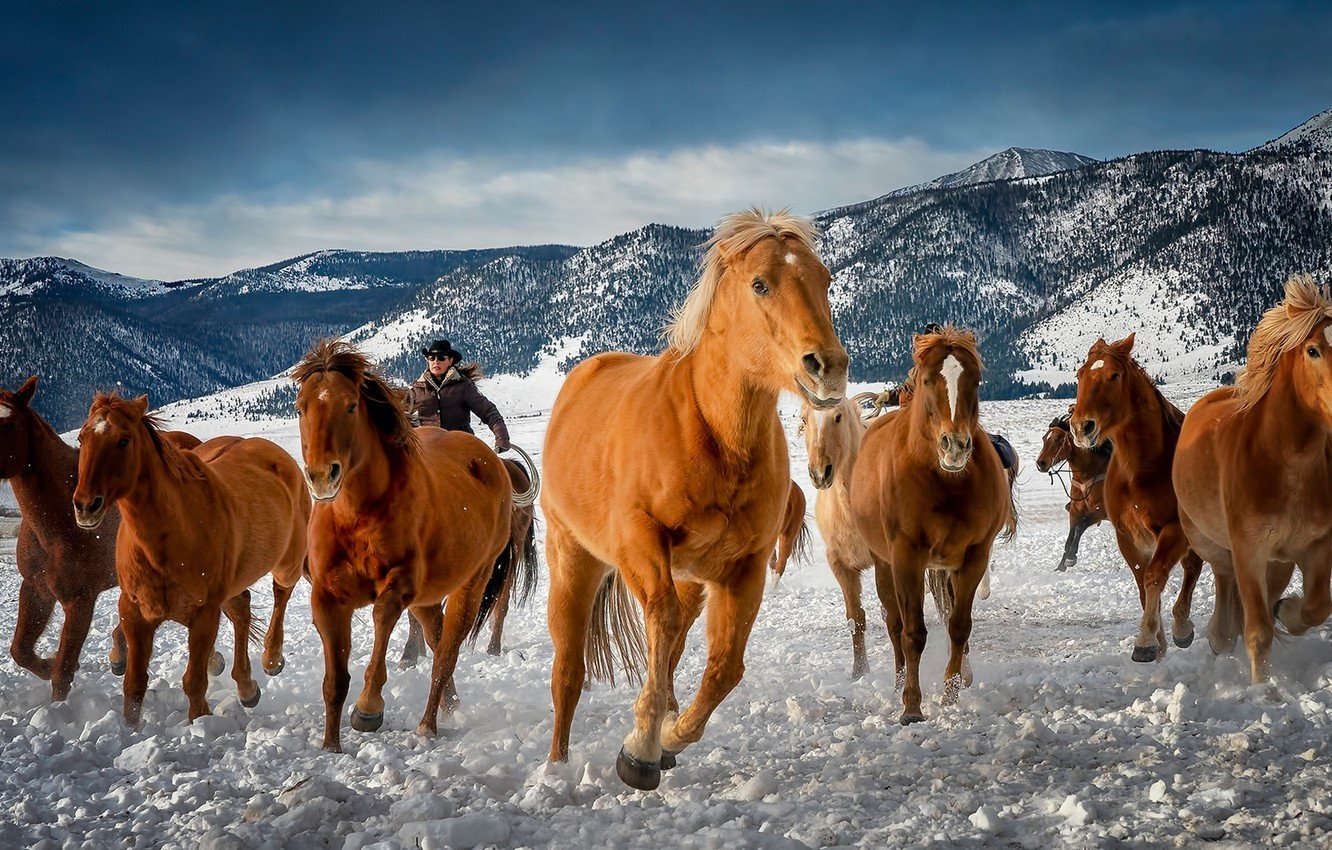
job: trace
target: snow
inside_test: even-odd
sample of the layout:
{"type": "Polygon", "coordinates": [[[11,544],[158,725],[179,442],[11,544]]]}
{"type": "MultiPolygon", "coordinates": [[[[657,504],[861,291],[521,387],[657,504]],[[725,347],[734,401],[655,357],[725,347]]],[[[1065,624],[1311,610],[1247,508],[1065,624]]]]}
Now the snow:
{"type": "MultiPolygon", "coordinates": [[[[287,619],[287,670],[264,680],[258,708],[242,709],[228,674],[210,682],[213,716],[186,726],[184,628],[169,623],[158,634],[141,730],[126,729],[120,718],[121,686],[105,665],[116,594],[103,595],[69,703],[48,706],[49,686],[4,658],[0,667],[0,846],[136,846],[402,848],[420,846],[765,848],[922,846],[1097,847],[1117,844],[1323,847],[1332,841],[1332,798],[1327,793],[1332,724],[1332,645],[1327,628],[1273,646],[1274,682],[1250,687],[1244,657],[1214,656],[1203,639],[1156,664],[1134,664],[1128,657],[1139,616],[1137,593],[1105,526],[1087,532],[1077,568],[1055,574],[1067,527],[1062,489],[1032,468],[1044,426],[1068,401],[983,402],[982,423],[1009,436],[1022,457],[1019,538],[995,549],[992,596],[977,605],[971,657],[976,682],[951,708],[939,705],[946,641],[933,613],[922,671],[928,722],[903,728],[884,623],[869,618],[869,675],[853,683],[843,604],[816,537],[812,561],[793,565],[765,601],[748,647],[746,678],[718,709],[701,743],[687,750],[654,793],[631,792],[615,777],[615,757],[632,722],[633,691],[598,685],[581,697],[569,764],[549,764],[551,648],[545,625],[544,582],[533,607],[510,613],[502,657],[465,648],[456,674],[463,707],[434,740],[414,733],[427,692],[427,668],[390,673],[384,729],[365,735],[344,726],[344,755],[322,752],[322,648],[310,621],[308,584],[298,585],[287,619]]],[[[553,367],[525,379],[493,378],[486,390],[508,415],[515,442],[537,455],[560,379],[553,367]]],[[[187,423],[197,434],[263,434],[295,453],[300,442],[295,419],[221,420],[187,423]]],[[[0,634],[13,634],[17,586],[11,540],[0,552],[0,634]]],[[[695,690],[706,658],[701,625],[692,636],[677,679],[683,698],[695,690]]],[[[811,497],[795,402],[787,399],[780,412],[791,436],[793,474],[811,497]]],[[[353,688],[358,688],[370,644],[371,620],[364,610],[354,619],[353,688]]],[[[1212,583],[1203,578],[1193,615],[1200,624],[1211,614],[1212,583]]],[[[261,615],[272,602],[263,582],[253,592],[261,615]]],[[[389,648],[395,662],[407,629],[401,623],[389,648]]],[[[54,624],[41,643],[49,653],[59,632],[54,624]]],[[[224,624],[220,642],[230,664],[230,631],[224,624]]],[[[166,411],[180,425],[188,404],[166,411]]]]}
{"type": "Polygon", "coordinates": [[[1332,150],[1332,108],[1316,115],[1279,137],[1261,146],[1259,150],[1269,150],[1306,144],[1317,150],[1332,150]]]}

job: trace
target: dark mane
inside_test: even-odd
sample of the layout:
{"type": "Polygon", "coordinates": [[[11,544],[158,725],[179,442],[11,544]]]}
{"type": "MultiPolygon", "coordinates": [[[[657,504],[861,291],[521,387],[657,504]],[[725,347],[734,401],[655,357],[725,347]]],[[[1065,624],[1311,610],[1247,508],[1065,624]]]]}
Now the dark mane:
{"type": "Polygon", "coordinates": [[[357,349],[345,340],[325,339],[316,343],[293,370],[291,379],[299,385],[316,374],[335,372],[344,376],[358,386],[360,395],[372,423],[386,444],[413,452],[419,443],[399,395],[378,372],[374,365],[357,349]]]}

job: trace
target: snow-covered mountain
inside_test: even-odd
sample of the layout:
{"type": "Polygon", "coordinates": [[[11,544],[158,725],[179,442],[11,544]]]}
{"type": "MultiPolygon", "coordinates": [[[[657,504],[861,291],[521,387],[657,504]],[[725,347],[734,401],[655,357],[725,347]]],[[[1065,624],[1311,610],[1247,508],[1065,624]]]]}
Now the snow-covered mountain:
{"type": "Polygon", "coordinates": [[[1325,151],[1332,150],[1332,108],[1315,116],[1279,137],[1263,145],[1263,149],[1296,148],[1309,148],[1325,151]]]}
{"type": "Polygon", "coordinates": [[[55,257],[40,257],[31,259],[0,259],[0,296],[29,297],[55,293],[97,298],[137,299],[165,293],[170,290],[170,285],[157,281],[139,279],[97,269],[74,260],[55,257]]]}
{"type": "Polygon", "coordinates": [[[929,181],[890,192],[887,197],[900,197],[923,191],[954,188],[1001,180],[1009,180],[1046,175],[1079,168],[1098,161],[1078,153],[1016,147],[1011,147],[974,164],[966,169],[939,177],[929,181]]]}

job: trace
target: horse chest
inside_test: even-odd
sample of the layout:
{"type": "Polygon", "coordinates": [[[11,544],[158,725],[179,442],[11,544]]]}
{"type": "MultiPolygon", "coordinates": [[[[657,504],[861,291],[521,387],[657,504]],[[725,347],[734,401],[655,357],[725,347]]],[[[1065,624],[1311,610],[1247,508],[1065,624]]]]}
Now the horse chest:
{"type": "Polygon", "coordinates": [[[674,554],[676,560],[687,573],[697,564],[730,562],[750,554],[771,549],[775,541],[781,505],[757,493],[744,491],[731,494],[734,501],[726,502],[711,497],[706,505],[694,504],[682,522],[677,525],[679,537],[674,554]]]}

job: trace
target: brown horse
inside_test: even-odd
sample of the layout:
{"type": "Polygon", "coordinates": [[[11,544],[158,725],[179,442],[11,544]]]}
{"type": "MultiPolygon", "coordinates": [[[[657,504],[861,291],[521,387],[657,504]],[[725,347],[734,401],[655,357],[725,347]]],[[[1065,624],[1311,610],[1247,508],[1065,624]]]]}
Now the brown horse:
{"type": "Polygon", "coordinates": [[[798,560],[802,560],[807,553],[809,542],[809,528],[806,519],[807,503],[804,493],[794,480],[791,484],[783,521],[776,548],[769,561],[769,568],[776,576],[775,582],[782,577],[789,562],[793,556],[798,560]]]}
{"type": "MultiPolygon", "coordinates": [[[[100,534],[90,532],[76,525],[70,505],[78,472],[78,450],[68,446],[30,405],[39,381],[34,375],[15,392],[0,390],[0,479],[10,480],[22,514],[17,543],[17,564],[21,577],[17,622],[10,653],[17,664],[52,684],[52,701],[64,700],[68,694],[100,593],[116,586],[115,543],[120,514],[113,510],[100,534]],[[65,615],[55,658],[40,658],[35,651],[36,642],[47,627],[57,601],[65,615]]],[[[115,626],[109,662],[117,676],[124,673],[125,645],[120,625],[115,626]]],[[[198,439],[182,432],[163,432],[163,436],[185,449],[199,445],[198,439]]]]}
{"type": "Polygon", "coordinates": [[[1160,599],[1174,564],[1182,561],[1184,573],[1181,589],[1173,609],[1173,638],[1177,646],[1189,647],[1196,633],[1189,615],[1202,561],[1190,547],[1181,524],[1170,471],[1184,414],[1164,397],[1151,378],[1132,357],[1133,334],[1115,343],[1097,340],[1077,374],[1077,398],[1070,420],[1071,434],[1078,447],[1091,450],[1109,440],[1115,446],[1105,475],[1104,498],[1107,515],[1115,530],[1118,545],[1137,582],[1143,613],[1132,656],[1136,662],[1154,661],[1165,654],[1166,645],[1160,599]]]}
{"type": "Polygon", "coordinates": [[[292,587],[299,580],[305,557],[309,501],[303,490],[299,469],[287,453],[268,440],[219,437],[186,451],[163,438],[157,421],[147,414],[147,396],[131,400],[99,393],[80,432],[79,480],[73,495],[74,517],[82,528],[98,528],[118,502],[122,518],[116,540],[116,570],[120,584],[119,613],[127,645],[124,702],[125,721],[134,726],[139,723],[154,635],[163,621],[173,620],[189,627],[189,658],[182,685],[189,699],[189,720],[210,713],[205,694],[209,666],[214,664],[214,643],[223,611],[231,621],[236,635],[233,674],[242,704],[256,706],[261,693],[251,674],[248,645],[252,626],[249,588],[259,577],[272,572],[275,603],[263,654],[264,671],[273,676],[282,669],[283,618],[292,587]]]}
{"type": "Polygon", "coordinates": [[[310,564],[313,618],[324,645],[325,749],[341,751],[341,713],[348,692],[352,613],[372,603],[375,636],[364,687],[351,713],[352,728],[371,732],[382,726],[388,638],[405,607],[423,624],[434,654],[428,702],[417,733],[434,735],[442,699],[448,711],[457,705],[453,675],[462,642],[480,629],[508,572],[512,500],[516,499],[508,473],[494,452],[472,434],[431,428],[414,430],[392,390],[360,352],[346,342],[329,340],[317,343],[292,372],[299,389],[297,404],[307,484],[316,501],[310,528],[310,564]]]}
{"type": "MultiPolygon", "coordinates": [[[[501,655],[504,624],[511,605],[525,606],[535,590],[539,575],[539,561],[535,544],[535,501],[531,504],[514,506],[511,520],[510,543],[512,554],[512,569],[508,572],[490,615],[491,635],[487,651],[492,656],[501,655]]],[[[398,664],[400,670],[414,667],[427,647],[423,627],[415,617],[409,617],[409,635],[398,664]]],[[[502,459],[509,474],[514,491],[518,493],[539,493],[539,479],[535,482],[521,465],[512,460],[502,459]]]]}
{"type": "Polygon", "coordinates": [[[1332,611],[1329,582],[1332,571],[1332,292],[1304,274],[1287,281],[1284,301],[1266,312],[1251,337],[1246,367],[1235,386],[1215,390],[1198,401],[1184,420],[1173,468],[1181,524],[1191,546],[1211,564],[1216,583],[1216,608],[1209,626],[1209,641],[1215,652],[1231,651],[1242,622],[1254,683],[1267,679],[1275,619],[1297,636],[1324,622],[1332,611]],[[1303,572],[1304,597],[1279,598],[1295,565],[1303,572]]]}
{"type": "Polygon", "coordinates": [[[611,674],[614,643],[630,668],[643,639],[625,589],[632,592],[646,614],[646,676],[635,706],[635,725],[617,760],[617,773],[632,788],[654,789],[677,752],[700,739],[710,714],[743,677],[743,652],[763,594],[766,564],[776,544],[789,500],[790,480],[786,440],[776,413],[778,393],[789,389],[821,408],[836,405],[844,395],[848,358],[833,329],[828,299],[829,272],[813,251],[814,230],[807,219],[752,210],[724,217],[707,246],[701,277],[674,318],[662,355],[600,354],[571,371],[555,402],[546,439],[543,508],[548,523],[547,560],[551,583],[547,618],[556,650],[551,683],[555,717],[550,759],[567,759],[570,729],[588,666],[598,678],[611,674]],[[673,678],[689,628],[706,604],[709,650],[706,670],[692,705],[677,715],[673,678]]]}
{"type": "Polygon", "coordinates": [[[1067,464],[1071,481],[1068,491],[1069,501],[1066,505],[1070,526],[1062,557],[1056,571],[1064,571],[1076,564],[1081,538],[1087,529],[1098,524],[1107,517],[1104,500],[1104,485],[1113,445],[1108,441],[1091,449],[1084,449],[1074,444],[1069,425],[1070,414],[1058,417],[1051,422],[1043,438],[1041,451],[1036,461],[1037,471],[1061,478],[1061,465],[1067,464]]]}
{"type": "Polygon", "coordinates": [[[944,704],[954,701],[958,688],[971,684],[971,670],[967,658],[974,598],[987,571],[993,541],[1001,532],[1010,539],[1016,530],[1016,512],[1007,475],[999,455],[979,423],[978,389],[983,367],[974,335],[949,325],[914,338],[913,368],[908,378],[909,400],[899,412],[876,419],[866,431],[852,475],[850,507],[857,528],[874,556],[881,600],[885,600],[899,681],[904,684],[902,724],[923,720],[918,664],[926,643],[923,603],[926,569],[951,570],[951,605],[947,613],[951,653],[945,672],[944,704]]]}

